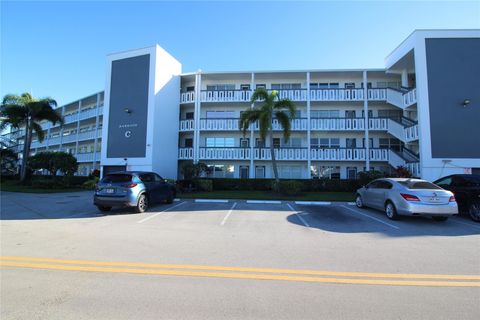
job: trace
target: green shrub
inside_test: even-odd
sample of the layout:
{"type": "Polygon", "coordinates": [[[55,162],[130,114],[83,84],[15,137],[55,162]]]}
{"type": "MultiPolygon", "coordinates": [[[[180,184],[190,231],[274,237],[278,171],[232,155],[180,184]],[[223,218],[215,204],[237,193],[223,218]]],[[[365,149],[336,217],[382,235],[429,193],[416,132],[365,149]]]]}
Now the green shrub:
{"type": "Polygon", "coordinates": [[[380,178],[384,177],[386,175],[382,172],[378,171],[365,171],[363,172],[359,172],[358,175],[358,181],[360,184],[361,185],[365,185],[374,180],[380,178]]]}
{"type": "Polygon", "coordinates": [[[292,196],[299,195],[302,191],[304,188],[304,183],[298,180],[280,180],[279,182],[273,181],[272,189],[275,190],[280,193],[287,196],[292,196]]]}
{"type": "Polygon", "coordinates": [[[82,185],[83,188],[91,190],[94,190],[97,183],[98,183],[99,179],[98,177],[94,177],[84,182],[82,185]]]}
{"type": "Polygon", "coordinates": [[[31,186],[35,188],[44,189],[55,189],[66,188],[69,186],[61,179],[51,179],[53,178],[39,179],[38,178],[31,181],[31,186]]]}
{"type": "Polygon", "coordinates": [[[212,180],[206,179],[197,179],[193,180],[194,187],[199,191],[205,191],[209,192],[213,190],[213,184],[212,180]]]}
{"type": "Polygon", "coordinates": [[[223,178],[212,178],[213,186],[213,190],[235,190],[246,191],[250,190],[267,191],[272,190],[272,185],[273,179],[245,179],[223,178]]]}

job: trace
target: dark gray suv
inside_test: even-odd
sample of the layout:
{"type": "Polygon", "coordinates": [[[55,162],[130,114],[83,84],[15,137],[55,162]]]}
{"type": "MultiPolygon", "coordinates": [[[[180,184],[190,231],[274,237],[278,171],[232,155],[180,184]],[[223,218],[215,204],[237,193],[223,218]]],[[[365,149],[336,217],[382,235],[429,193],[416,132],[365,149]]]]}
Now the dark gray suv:
{"type": "Polygon", "coordinates": [[[153,172],[127,171],[111,173],[100,180],[95,189],[94,203],[100,211],[108,211],[114,206],[125,206],[134,208],[135,212],[141,213],[146,211],[150,203],[164,201],[171,204],[176,195],[175,188],[172,184],[167,183],[161,176],[153,172]]]}

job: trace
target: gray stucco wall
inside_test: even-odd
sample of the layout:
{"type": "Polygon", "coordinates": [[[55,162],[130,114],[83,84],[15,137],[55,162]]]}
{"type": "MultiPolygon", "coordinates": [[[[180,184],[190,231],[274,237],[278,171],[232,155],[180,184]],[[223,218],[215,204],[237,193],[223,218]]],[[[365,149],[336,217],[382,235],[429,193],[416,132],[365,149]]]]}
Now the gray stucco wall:
{"type": "Polygon", "coordinates": [[[426,49],[431,137],[432,158],[480,158],[480,38],[450,38],[446,39],[438,38],[426,39],[426,49]],[[468,98],[471,102],[467,107],[463,107],[462,102],[468,98]]]}
{"type": "Polygon", "coordinates": [[[146,145],[148,101],[150,54],[113,61],[111,71],[110,100],[108,130],[107,153],[107,158],[126,158],[145,157],[146,153],[146,145]],[[125,112],[125,109],[130,109],[130,113],[125,112]]]}

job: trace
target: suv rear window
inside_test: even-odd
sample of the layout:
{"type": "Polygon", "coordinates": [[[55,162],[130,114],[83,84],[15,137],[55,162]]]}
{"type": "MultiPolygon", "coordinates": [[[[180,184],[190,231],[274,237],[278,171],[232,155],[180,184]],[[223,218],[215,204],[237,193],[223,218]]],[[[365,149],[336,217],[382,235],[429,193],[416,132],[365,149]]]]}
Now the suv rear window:
{"type": "Polygon", "coordinates": [[[119,183],[128,182],[132,181],[132,176],[129,174],[111,174],[106,176],[100,181],[103,183],[119,183]]]}
{"type": "Polygon", "coordinates": [[[405,186],[410,189],[442,189],[442,188],[432,183],[424,181],[398,181],[401,185],[405,186]]]}

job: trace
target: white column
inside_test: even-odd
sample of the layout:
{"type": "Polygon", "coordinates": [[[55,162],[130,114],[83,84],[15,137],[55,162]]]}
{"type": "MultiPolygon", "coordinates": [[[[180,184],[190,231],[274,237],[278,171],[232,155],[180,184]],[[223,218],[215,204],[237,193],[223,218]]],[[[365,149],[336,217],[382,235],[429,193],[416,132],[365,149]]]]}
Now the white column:
{"type": "Polygon", "coordinates": [[[201,96],[200,98],[201,92],[201,75],[198,71],[195,77],[195,89],[194,112],[194,124],[193,155],[193,162],[198,164],[199,159],[199,155],[200,133],[200,112],[201,96]]]}
{"type": "Polygon", "coordinates": [[[77,118],[76,135],[76,142],[75,151],[75,155],[78,155],[78,151],[79,143],[78,138],[79,140],[79,134],[80,122],[79,115],[81,110],[81,106],[82,106],[81,100],[79,100],[77,114],[77,118]]]}
{"type": "Polygon", "coordinates": [[[401,85],[404,87],[408,87],[408,73],[407,69],[403,69],[401,75],[401,85]]]}
{"type": "Polygon", "coordinates": [[[98,140],[98,135],[99,119],[100,99],[100,93],[98,93],[97,96],[96,107],[97,105],[96,112],[96,124],[95,128],[94,145],[93,164],[93,169],[96,169],[96,159],[98,140]]]}
{"type": "Polygon", "coordinates": [[[365,162],[366,171],[370,171],[369,146],[369,127],[368,106],[368,90],[367,71],[363,71],[363,85],[364,93],[363,91],[364,97],[364,118],[365,126],[364,124],[365,132],[365,149],[366,155],[365,153],[366,164],[365,162]]]}
{"type": "Polygon", "coordinates": [[[307,86],[307,175],[310,180],[311,178],[311,147],[311,111],[310,90],[310,72],[307,72],[306,76],[307,86]]]}
{"type": "MultiPolygon", "coordinates": [[[[254,161],[254,131],[253,124],[250,129],[250,145],[249,143],[250,151],[250,159],[249,174],[249,178],[255,178],[254,161]]],[[[252,93],[254,92],[255,84],[255,76],[253,72],[251,75],[251,81],[250,88],[252,93]]],[[[252,102],[251,106],[252,110],[254,108],[254,104],[252,102]]]]}
{"type": "MultiPolygon", "coordinates": [[[[46,136],[45,141],[44,139],[46,145],[46,149],[48,152],[49,148],[50,142],[49,139],[50,141],[50,135],[51,133],[50,128],[51,130],[51,126],[50,124],[48,130],[47,128],[46,136]]],[[[61,149],[58,150],[61,151],[61,149]]]]}
{"type": "MultiPolygon", "coordinates": [[[[63,137],[64,127],[62,124],[60,127],[60,131],[59,146],[59,150],[62,151],[63,145],[63,137]]],[[[65,111],[65,107],[62,107],[61,110],[61,115],[63,119],[64,117],[65,111]]]]}

